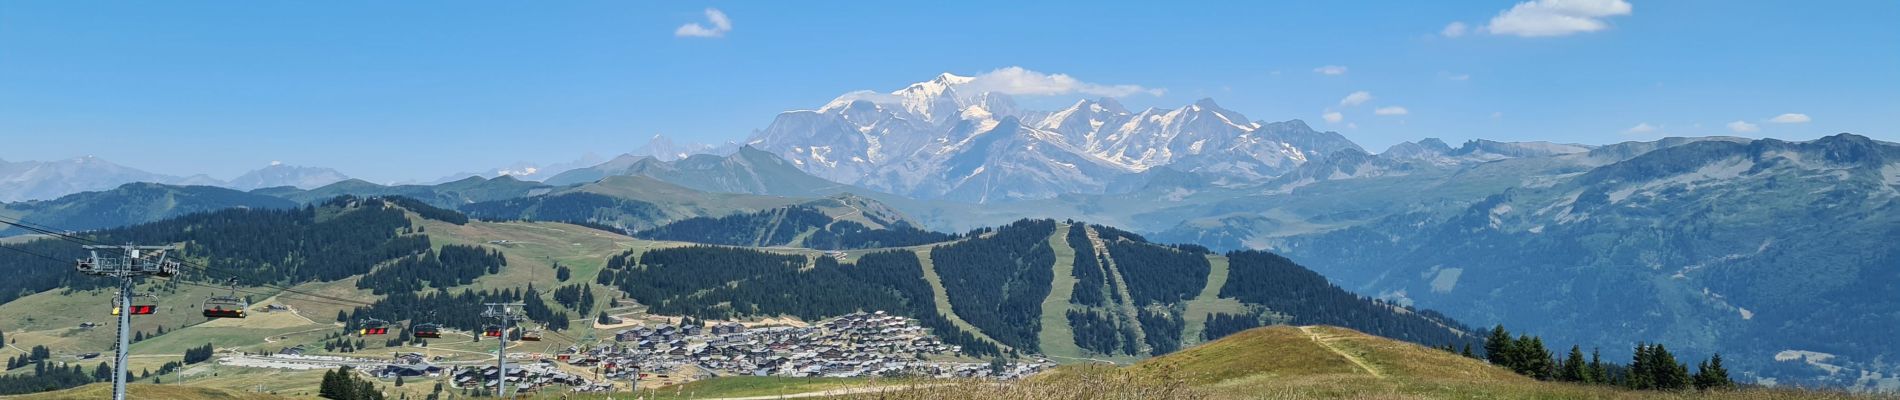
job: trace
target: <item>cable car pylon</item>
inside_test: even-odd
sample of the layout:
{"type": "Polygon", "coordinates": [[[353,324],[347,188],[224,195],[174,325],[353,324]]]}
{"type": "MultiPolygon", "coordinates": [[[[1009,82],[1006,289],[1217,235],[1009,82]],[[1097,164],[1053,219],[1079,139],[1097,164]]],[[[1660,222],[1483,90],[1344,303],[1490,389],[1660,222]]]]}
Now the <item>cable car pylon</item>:
{"type": "Polygon", "coordinates": [[[170,277],[177,274],[181,263],[167,258],[166,251],[173,250],[173,246],[142,246],[129,244],[116,246],[102,245],[87,245],[83,247],[91,251],[89,257],[77,261],[76,270],[86,274],[120,279],[118,305],[126,312],[118,312],[117,344],[115,350],[115,364],[113,382],[113,400],[122,400],[126,399],[126,381],[128,372],[129,328],[131,314],[149,314],[152,310],[146,306],[132,305],[132,296],[136,279],[147,276],[170,277]],[[100,256],[99,250],[118,250],[124,253],[120,256],[100,256]]]}
{"type": "Polygon", "coordinates": [[[497,389],[496,396],[501,397],[508,397],[506,393],[506,382],[507,374],[505,366],[505,350],[508,339],[506,332],[510,330],[512,323],[523,318],[519,312],[511,308],[525,306],[521,303],[485,303],[488,308],[483,314],[484,317],[500,319],[500,325],[491,329],[485,328],[484,336],[497,336],[496,364],[497,368],[497,389]]]}

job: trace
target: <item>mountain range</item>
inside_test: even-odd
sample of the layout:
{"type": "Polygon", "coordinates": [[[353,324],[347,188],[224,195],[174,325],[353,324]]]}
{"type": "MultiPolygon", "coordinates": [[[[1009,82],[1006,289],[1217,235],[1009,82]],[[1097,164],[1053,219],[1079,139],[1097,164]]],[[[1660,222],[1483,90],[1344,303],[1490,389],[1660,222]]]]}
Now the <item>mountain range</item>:
{"type": "Polygon", "coordinates": [[[1317,132],[1300,120],[1277,122],[1251,121],[1207,98],[1177,109],[1128,110],[1112,99],[1082,100],[1057,112],[1021,110],[1009,96],[999,93],[958,91],[973,78],[947,74],[888,93],[854,92],[839,97],[817,109],[782,112],[768,127],[754,133],[748,144],[783,157],[816,177],[921,199],[943,199],[978,203],[1047,198],[1070,193],[1104,194],[1114,180],[1162,166],[1207,177],[1218,184],[1236,184],[1274,177],[1308,160],[1343,149],[1363,149],[1335,132],[1317,132]]]}
{"type": "MultiPolygon", "coordinates": [[[[1900,291],[1900,253],[1885,238],[1900,237],[1900,145],[1846,133],[1804,142],[1728,137],[1668,138],[1603,145],[1422,139],[1372,153],[1336,133],[1316,131],[1301,121],[1257,122],[1206,99],[1175,109],[1128,110],[1112,99],[1081,100],[1059,111],[1024,110],[1005,94],[963,92],[970,78],[947,74],[891,92],[850,92],[816,109],[784,112],[741,145],[674,145],[660,136],[642,150],[527,181],[514,174],[459,179],[432,185],[382,185],[351,179],[314,187],[267,187],[245,192],[170,184],[120,187],[122,180],[187,183],[91,159],[0,165],[13,200],[63,191],[90,190],[100,194],[6,205],[4,214],[58,225],[111,202],[162,202],[164,206],[110,207],[130,216],[87,221],[78,230],[152,221],[198,210],[318,203],[340,195],[409,197],[483,219],[560,221],[676,239],[701,235],[707,243],[813,247],[812,235],[831,234],[852,207],[822,206],[847,200],[861,208],[889,209],[887,219],[939,232],[964,232],[1034,218],[1077,220],[1124,229],[1161,243],[1191,243],[1217,251],[1268,250],[1311,268],[1342,287],[1395,304],[1435,309],[1461,322],[1534,327],[1552,341],[1602,347],[1606,357],[1621,358],[1635,340],[1660,340],[1696,358],[1719,352],[1751,376],[1765,381],[1842,386],[1900,384],[1890,360],[1900,349],[1885,327],[1900,326],[1900,304],[1884,294],[1900,291]],[[753,234],[705,236],[711,227],[735,227],[753,234]]],[[[311,175],[260,174],[288,183],[311,175]]],[[[849,248],[848,241],[823,241],[828,247],[849,248]]]]}
{"type": "Polygon", "coordinates": [[[345,175],[328,168],[294,166],[274,163],[264,168],[248,172],[229,181],[224,181],[201,174],[183,177],[154,173],[120,165],[98,158],[89,156],[57,161],[33,161],[11,162],[0,160],[0,202],[53,199],[81,192],[109,190],[128,183],[140,182],[187,186],[218,186],[241,190],[286,186],[301,188],[312,188],[348,179],[345,175]]]}

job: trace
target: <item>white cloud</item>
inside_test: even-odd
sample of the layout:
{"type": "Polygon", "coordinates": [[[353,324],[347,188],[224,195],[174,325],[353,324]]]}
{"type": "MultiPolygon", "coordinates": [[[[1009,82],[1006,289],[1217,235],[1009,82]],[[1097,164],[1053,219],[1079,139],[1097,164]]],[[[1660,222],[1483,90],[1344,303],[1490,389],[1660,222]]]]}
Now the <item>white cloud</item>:
{"type": "Polygon", "coordinates": [[[1455,38],[1463,36],[1468,31],[1468,26],[1462,22],[1451,22],[1442,29],[1440,33],[1443,36],[1451,38],[1455,38]]]}
{"type": "Polygon", "coordinates": [[[1357,91],[1352,93],[1351,93],[1342,99],[1339,104],[1348,107],[1357,106],[1373,99],[1373,97],[1368,91],[1357,91]]]}
{"type": "Polygon", "coordinates": [[[279,166],[283,164],[281,161],[277,160],[272,160],[274,161],[270,161],[269,165],[272,166],[279,166]]]}
{"type": "Polygon", "coordinates": [[[677,28],[675,32],[675,37],[694,37],[713,38],[722,37],[732,29],[731,20],[721,11],[714,8],[708,8],[704,11],[710,27],[701,24],[697,22],[688,23],[677,28]]]}
{"type": "Polygon", "coordinates": [[[1519,3],[1492,18],[1483,30],[1493,34],[1527,37],[1549,37],[1599,31],[1610,27],[1605,18],[1632,14],[1632,5],[1624,0],[1533,0],[1519,3]]]}
{"type": "Polygon", "coordinates": [[[1491,115],[1492,120],[1493,119],[1499,119],[1503,118],[1504,114],[1500,111],[1494,111],[1491,115]]]}
{"type": "Polygon", "coordinates": [[[1644,122],[1625,130],[1625,133],[1632,134],[1648,133],[1656,131],[1659,127],[1644,122]]]}
{"type": "Polygon", "coordinates": [[[1314,72],[1324,75],[1332,76],[1343,75],[1347,73],[1348,69],[1346,66],[1330,65],[1319,67],[1314,69],[1314,72]]]}
{"type": "Polygon", "coordinates": [[[1747,133],[1759,131],[1759,126],[1745,121],[1738,120],[1726,124],[1727,128],[1738,133],[1747,133]]]}
{"type": "Polygon", "coordinates": [[[1146,94],[1157,96],[1165,95],[1165,89],[1157,88],[1147,88],[1139,85],[1125,84],[1109,85],[1084,82],[1065,74],[1049,74],[1023,68],[1019,66],[1011,66],[980,74],[961,86],[974,88],[975,92],[993,92],[1014,95],[1055,95],[1080,94],[1109,97],[1124,97],[1137,94],[1146,94]]]}
{"type": "Polygon", "coordinates": [[[1326,122],[1331,123],[1337,123],[1343,121],[1343,115],[1339,112],[1325,112],[1322,117],[1326,122]]]}
{"type": "Polygon", "coordinates": [[[1456,74],[1447,76],[1448,79],[1458,81],[1467,81],[1471,78],[1471,74],[1456,74]]]}
{"type": "Polygon", "coordinates": [[[1406,115],[1410,113],[1406,108],[1397,106],[1380,107],[1374,111],[1374,115],[1406,115]]]}
{"type": "Polygon", "coordinates": [[[1357,123],[1348,123],[1347,126],[1347,128],[1352,129],[1356,129],[1359,127],[1355,124],[1357,123]]]}
{"type": "Polygon", "coordinates": [[[1811,121],[1811,118],[1805,114],[1797,113],[1784,113],[1768,120],[1769,122],[1786,124],[1801,123],[1806,123],[1811,121]]]}

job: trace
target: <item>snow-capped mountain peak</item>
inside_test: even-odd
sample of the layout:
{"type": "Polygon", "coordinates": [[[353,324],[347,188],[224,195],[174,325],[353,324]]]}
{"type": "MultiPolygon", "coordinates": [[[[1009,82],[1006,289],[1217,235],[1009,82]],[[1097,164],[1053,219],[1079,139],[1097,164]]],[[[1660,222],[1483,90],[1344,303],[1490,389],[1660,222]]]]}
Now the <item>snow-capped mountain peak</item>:
{"type": "Polygon", "coordinates": [[[273,162],[266,167],[248,172],[233,179],[226,185],[231,188],[241,190],[250,190],[270,187],[291,186],[303,189],[310,189],[349,179],[349,177],[333,169],[317,167],[307,167],[284,164],[280,162],[273,162]]]}
{"type": "Polygon", "coordinates": [[[888,93],[860,91],[843,94],[817,109],[782,112],[768,127],[756,132],[747,143],[784,158],[805,171],[824,178],[922,198],[947,197],[979,201],[1037,198],[1057,195],[1048,188],[1063,188],[1068,192],[1101,193],[1113,177],[1167,165],[1184,172],[1219,177],[1225,182],[1262,182],[1311,159],[1345,149],[1364,150],[1335,133],[1314,131],[1302,122],[1262,124],[1205,98],[1175,109],[1150,108],[1134,114],[1112,98],[1081,100],[1056,111],[1021,110],[1006,93],[979,91],[975,78],[946,73],[928,81],[914,83],[888,93]]]}

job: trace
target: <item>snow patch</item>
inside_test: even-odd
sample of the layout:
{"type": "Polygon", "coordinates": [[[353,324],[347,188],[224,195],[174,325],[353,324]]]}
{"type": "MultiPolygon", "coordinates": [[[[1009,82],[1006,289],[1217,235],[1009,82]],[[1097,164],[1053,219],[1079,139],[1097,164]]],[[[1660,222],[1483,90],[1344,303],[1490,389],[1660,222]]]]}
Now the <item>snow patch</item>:
{"type": "Polygon", "coordinates": [[[1489,212],[1489,226],[1493,229],[1501,229],[1503,221],[1501,217],[1507,214],[1513,210],[1513,207],[1507,203],[1502,203],[1493,207],[1489,212]]]}
{"type": "Polygon", "coordinates": [[[1691,190],[1701,187],[1725,184],[1744,175],[1755,166],[1754,161],[1746,158],[1733,157],[1723,160],[1709,163],[1693,171],[1661,179],[1653,180],[1640,185],[1628,187],[1609,193],[1609,198],[1613,204],[1629,198],[1640,192],[1651,197],[1661,189],[1676,186],[1681,186],[1691,190]]]}
{"type": "Polygon", "coordinates": [[[1434,278],[1430,281],[1430,290],[1434,293],[1448,293],[1454,289],[1463,272],[1463,268],[1445,268],[1439,270],[1434,278]]]}

